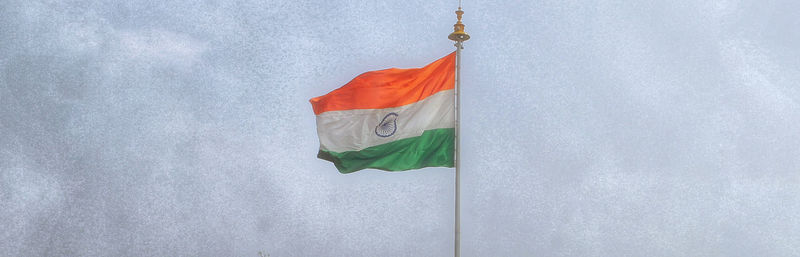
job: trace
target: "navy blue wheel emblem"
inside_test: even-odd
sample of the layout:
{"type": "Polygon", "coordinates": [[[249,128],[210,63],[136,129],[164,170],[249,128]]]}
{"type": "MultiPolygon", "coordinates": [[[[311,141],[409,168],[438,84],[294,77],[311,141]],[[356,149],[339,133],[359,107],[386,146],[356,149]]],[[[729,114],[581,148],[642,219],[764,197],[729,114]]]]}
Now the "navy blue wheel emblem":
{"type": "Polygon", "coordinates": [[[397,125],[396,121],[397,121],[398,114],[394,113],[388,113],[382,120],[375,128],[375,134],[380,137],[390,137],[395,133],[397,129],[397,125]]]}

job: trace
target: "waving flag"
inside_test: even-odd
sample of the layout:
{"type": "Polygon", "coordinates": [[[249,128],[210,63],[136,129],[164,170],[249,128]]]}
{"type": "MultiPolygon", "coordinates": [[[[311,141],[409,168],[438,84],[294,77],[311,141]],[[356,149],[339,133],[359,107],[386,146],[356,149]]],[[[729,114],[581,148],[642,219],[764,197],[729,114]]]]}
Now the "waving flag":
{"type": "Polygon", "coordinates": [[[412,69],[398,69],[394,68],[363,73],[345,85],[325,95],[310,99],[316,117],[318,134],[320,142],[319,158],[333,162],[341,173],[348,173],[367,168],[379,169],[389,171],[398,171],[431,167],[454,167],[455,114],[454,95],[456,54],[454,52],[422,68],[412,69]]]}

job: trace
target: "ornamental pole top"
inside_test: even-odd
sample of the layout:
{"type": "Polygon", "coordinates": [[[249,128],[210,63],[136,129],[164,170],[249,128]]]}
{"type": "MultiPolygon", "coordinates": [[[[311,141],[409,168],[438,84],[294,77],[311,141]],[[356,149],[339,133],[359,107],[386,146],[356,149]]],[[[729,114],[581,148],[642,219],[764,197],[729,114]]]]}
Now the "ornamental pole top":
{"type": "Polygon", "coordinates": [[[464,12],[459,5],[459,9],[455,12],[457,15],[457,19],[458,19],[456,24],[454,24],[454,32],[453,32],[447,37],[451,40],[459,42],[467,41],[470,37],[464,30],[465,26],[462,22],[461,20],[464,12]]]}

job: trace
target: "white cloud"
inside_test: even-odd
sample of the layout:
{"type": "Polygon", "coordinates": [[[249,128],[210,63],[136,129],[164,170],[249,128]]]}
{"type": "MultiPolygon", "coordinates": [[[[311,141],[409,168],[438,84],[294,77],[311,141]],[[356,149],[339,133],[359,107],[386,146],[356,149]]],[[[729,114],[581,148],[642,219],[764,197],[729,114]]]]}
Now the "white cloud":
{"type": "Polygon", "coordinates": [[[128,30],[115,33],[115,40],[118,45],[121,55],[126,58],[131,58],[139,60],[151,60],[164,63],[176,64],[183,66],[189,66],[197,62],[201,55],[206,50],[206,44],[200,42],[187,35],[163,30],[154,29],[150,30],[132,31],[128,30]]]}

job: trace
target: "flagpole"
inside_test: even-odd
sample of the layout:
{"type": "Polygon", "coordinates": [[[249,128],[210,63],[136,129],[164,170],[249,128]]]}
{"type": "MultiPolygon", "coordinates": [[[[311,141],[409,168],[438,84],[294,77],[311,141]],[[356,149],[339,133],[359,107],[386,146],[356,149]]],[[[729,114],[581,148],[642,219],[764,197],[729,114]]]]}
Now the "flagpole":
{"type": "Polygon", "coordinates": [[[461,91],[461,47],[462,49],[461,41],[457,41],[455,45],[456,47],[456,143],[455,147],[456,161],[456,205],[455,244],[454,242],[455,250],[455,256],[457,257],[461,256],[461,172],[458,171],[461,166],[461,155],[459,150],[461,138],[461,127],[457,124],[461,122],[461,95],[459,91],[461,91]]]}
{"type": "Polygon", "coordinates": [[[456,41],[455,45],[456,49],[456,79],[455,96],[456,106],[455,110],[456,114],[455,127],[455,189],[455,205],[454,248],[454,257],[460,257],[460,179],[460,123],[460,102],[460,88],[461,55],[461,51],[463,48],[463,42],[469,39],[470,37],[464,30],[465,25],[461,21],[463,13],[460,1],[459,2],[459,6],[456,12],[458,21],[454,26],[454,32],[447,37],[451,40],[456,41]]]}
{"type": "Polygon", "coordinates": [[[454,247],[455,257],[460,257],[460,183],[460,174],[459,170],[460,166],[460,150],[459,152],[460,144],[460,128],[459,124],[461,119],[460,116],[460,74],[462,41],[457,41],[456,45],[456,107],[455,140],[455,218],[455,232],[454,247]]]}

